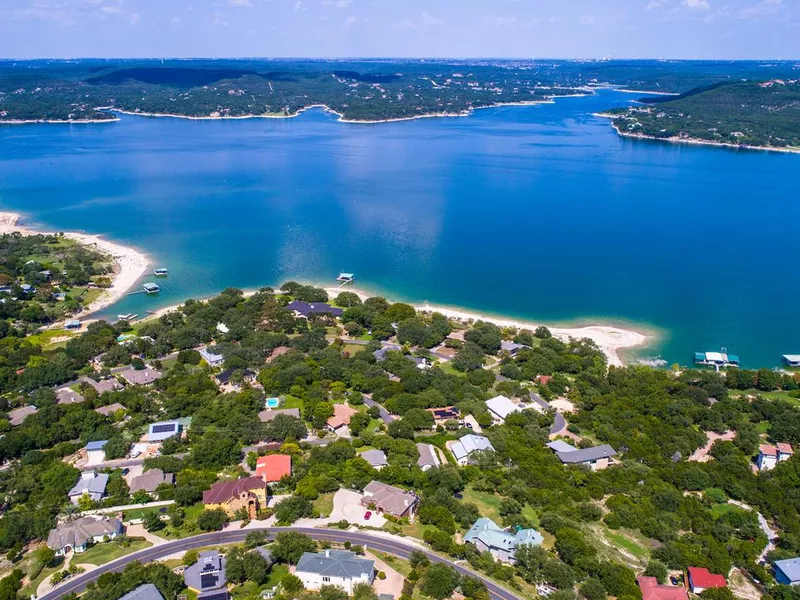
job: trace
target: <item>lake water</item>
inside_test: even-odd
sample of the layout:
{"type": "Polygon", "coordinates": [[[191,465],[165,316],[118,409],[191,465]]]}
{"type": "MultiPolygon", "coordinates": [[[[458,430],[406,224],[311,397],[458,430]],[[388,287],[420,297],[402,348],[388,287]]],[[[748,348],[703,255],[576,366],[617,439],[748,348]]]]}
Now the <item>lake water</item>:
{"type": "Polygon", "coordinates": [[[797,188],[800,156],[620,139],[595,111],[631,102],[632,95],[603,90],[595,97],[561,99],[555,104],[480,110],[471,117],[362,125],[336,123],[335,117],[316,109],[293,119],[205,121],[127,117],[113,124],[0,126],[0,207],[24,212],[30,221],[57,230],[84,230],[139,247],[170,272],[159,296],[129,295],[105,314],[139,312],[213,294],[226,287],[255,288],[292,278],[330,285],[339,271],[355,272],[359,285],[397,299],[444,304],[548,322],[608,322],[655,327],[662,337],[641,354],[689,364],[695,350],[715,350],[724,345],[748,366],[776,365],[782,353],[800,353],[800,279],[797,266],[800,216],[797,188]]]}

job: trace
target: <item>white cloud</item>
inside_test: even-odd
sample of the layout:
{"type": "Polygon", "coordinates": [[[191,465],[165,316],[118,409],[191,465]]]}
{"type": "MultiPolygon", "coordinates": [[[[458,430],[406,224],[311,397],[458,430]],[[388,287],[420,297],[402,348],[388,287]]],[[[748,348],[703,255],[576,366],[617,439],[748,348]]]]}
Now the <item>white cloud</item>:
{"type": "Polygon", "coordinates": [[[585,15],[581,15],[579,19],[579,23],[582,25],[590,26],[595,24],[596,20],[594,16],[583,14],[585,15]]]}
{"type": "Polygon", "coordinates": [[[303,0],[297,0],[294,7],[294,11],[297,12],[305,11],[306,9],[305,4],[304,6],[303,0]]]}
{"type": "Polygon", "coordinates": [[[443,24],[443,20],[436,18],[426,11],[422,11],[422,21],[423,25],[430,26],[434,26],[443,24]]]}
{"type": "Polygon", "coordinates": [[[218,11],[213,11],[213,22],[214,26],[225,27],[229,24],[226,16],[222,13],[218,11]]]}
{"type": "Polygon", "coordinates": [[[131,26],[137,26],[141,19],[140,13],[135,12],[130,14],[130,22],[131,26]]]}
{"type": "Polygon", "coordinates": [[[345,27],[348,28],[352,27],[357,21],[358,19],[354,16],[351,15],[345,19],[344,24],[345,27]]]}
{"type": "Polygon", "coordinates": [[[123,12],[121,8],[117,6],[102,6],[101,8],[100,6],[100,11],[105,14],[118,14],[122,12],[123,12]]]}
{"type": "Polygon", "coordinates": [[[486,19],[487,25],[494,27],[514,27],[517,23],[517,18],[514,16],[510,17],[500,16],[491,16],[486,19]]]}
{"type": "Polygon", "coordinates": [[[684,5],[690,9],[695,10],[710,10],[710,5],[708,0],[684,0],[684,5]]]}
{"type": "Polygon", "coordinates": [[[322,4],[328,6],[332,6],[341,9],[348,7],[352,2],[352,0],[323,0],[322,4]]]}
{"type": "Polygon", "coordinates": [[[667,0],[652,0],[645,6],[645,11],[651,11],[659,8],[665,4],[667,0]]]}
{"type": "Polygon", "coordinates": [[[228,4],[231,6],[238,7],[252,7],[253,3],[249,0],[228,0],[228,4]]]}
{"type": "Polygon", "coordinates": [[[783,0],[761,0],[761,1],[749,7],[744,8],[737,13],[740,19],[757,19],[773,15],[779,12],[783,7],[783,0]]]}

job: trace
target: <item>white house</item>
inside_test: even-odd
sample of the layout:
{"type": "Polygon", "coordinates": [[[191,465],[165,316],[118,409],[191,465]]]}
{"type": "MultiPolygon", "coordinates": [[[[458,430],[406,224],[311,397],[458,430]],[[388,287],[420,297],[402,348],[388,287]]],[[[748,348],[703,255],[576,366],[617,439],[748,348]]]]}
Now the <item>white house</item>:
{"type": "Polygon", "coordinates": [[[485,451],[489,450],[494,451],[494,448],[489,440],[485,437],[472,434],[468,434],[461,437],[458,441],[454,442],[450,445],[450,449],[459,465],[464,466],[472,462],[471,455],[478,451],[485,451]]]}
{"type": "Polygon", "coordinates": [[[317,590],[323,585],[333,585],[343,588],[348,595],[352,595],[354,586],[359,583],[372,584],[374,579],[374,561],[365,559],[358,556],[353,552],[341,550],[329,550],[314,553],[306,552],[301,557],[296,568],[295,575],[300,578],[306,589],[317,590]]]}
{"type": "Polygon", "coordinates": [[[108,474],[98,474],[93,471],[81,472],[81,477],[73,488],[69,491],[68,495],[70,500],[73,504],[77,505],[85,493],[92,501],[99,501],[104,497],[109,477],[108,474]]]}
{"type": "Polygon", "coordinates": [[[487,408],[496,424],[502,424],[509,415],[520,410],[519,407],[508,398],[503,395],[499,395],[485,402],[487,408]]]}
{"type": "Polygon", "coordinates": [[[776,447],[768,444],[763,444],[759,446],[759,455],[757,459],[757,466],[760,471],[769,470],[773,469],[777,465],[778,459],[778,451],[776,447]]]}
{"type": "Polygon", "coordinates": [[[87,456],[87,465],[96,465],[105,462],[105,455],[104,448],[107,443],[106,439],[101,441],[88,442],[85,448],[87,456]]]}
{"type": "Polygon", "coordinates": [[[123,529],[121,521],[116,518],[84,517],[71,522],[62,523],[50,531],[47,541],[47,545],[54,550],[57,556],[64,555],[71,551],[78,553],[86,551],[89,540],[98,543],[113,539],[122,533],[123,529]]]}

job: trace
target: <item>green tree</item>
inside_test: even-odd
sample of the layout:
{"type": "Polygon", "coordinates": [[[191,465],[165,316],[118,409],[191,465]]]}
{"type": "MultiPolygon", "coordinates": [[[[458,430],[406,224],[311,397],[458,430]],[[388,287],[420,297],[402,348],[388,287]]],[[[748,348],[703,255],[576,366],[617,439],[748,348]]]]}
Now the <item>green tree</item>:
{"type": "Polygon", "coordinates": [[[143,518],[142,522],[145,529],[149,532],[154,532],[162,529],[167,525],[161,519],[159,513],[151,511],[146,513],[143,518]]]}
{"type": "Polygon", "coordinates": [[[307,535],[292,531],[288,531],[278,533],[271,548],[273,556],[277,561],[285,563],[296,564],[304,552],[313,552],[316,548],[316,543],[307,535]]]}
{"type": "Polygon", "coordinates": [[[224,510],[220,509],[214,509],[212,510],[205,510],[198,515],[197,524],[200,529],[204,531],[220,531],[228,520],[228,517],[224,510]]]}
{"type": "Polygon", "coordinates": [[[294,495],[280,501],[275,507],[274,513],[279,523],[283,525],[288,525],[301,518],[306,517],[311,517],[313,514],[313,506],[309,500],[304,496],[294,495]]]}
{"type": "Polygon", "coordinates": [[[428,566],[422,578],[420,590],[425,595],[438,600],[442,600],[451,596],[460,583],[460,577],[456,571],[450,566],[440,563],[435,563],[428,566]]]}
{"type": "Polygon", "coordinates": [[[655,577],[660,584],[665,584],[668,574],[668,569],[663,563],[654,559],[648,562],[646,569],[644,573],[646,576],[655,577]]]}

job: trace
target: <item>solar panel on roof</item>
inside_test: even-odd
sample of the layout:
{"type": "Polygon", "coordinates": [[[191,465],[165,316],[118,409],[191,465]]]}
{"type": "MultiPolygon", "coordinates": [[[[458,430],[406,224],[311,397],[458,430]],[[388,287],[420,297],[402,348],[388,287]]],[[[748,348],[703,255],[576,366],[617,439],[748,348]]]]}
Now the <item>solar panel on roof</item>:
{"type": "Polygon", "coordinates": [[[218,579],[217,574],[201,574],[201,586],[203,589],[216,587],[218,579]]]}
{"type": "Polygon", "coordinates": [[[169,424],[157,424],[152,427],[152,433],[163,433],[172,431],[176,431],[177,425],[173,423],[169,424]]]}

